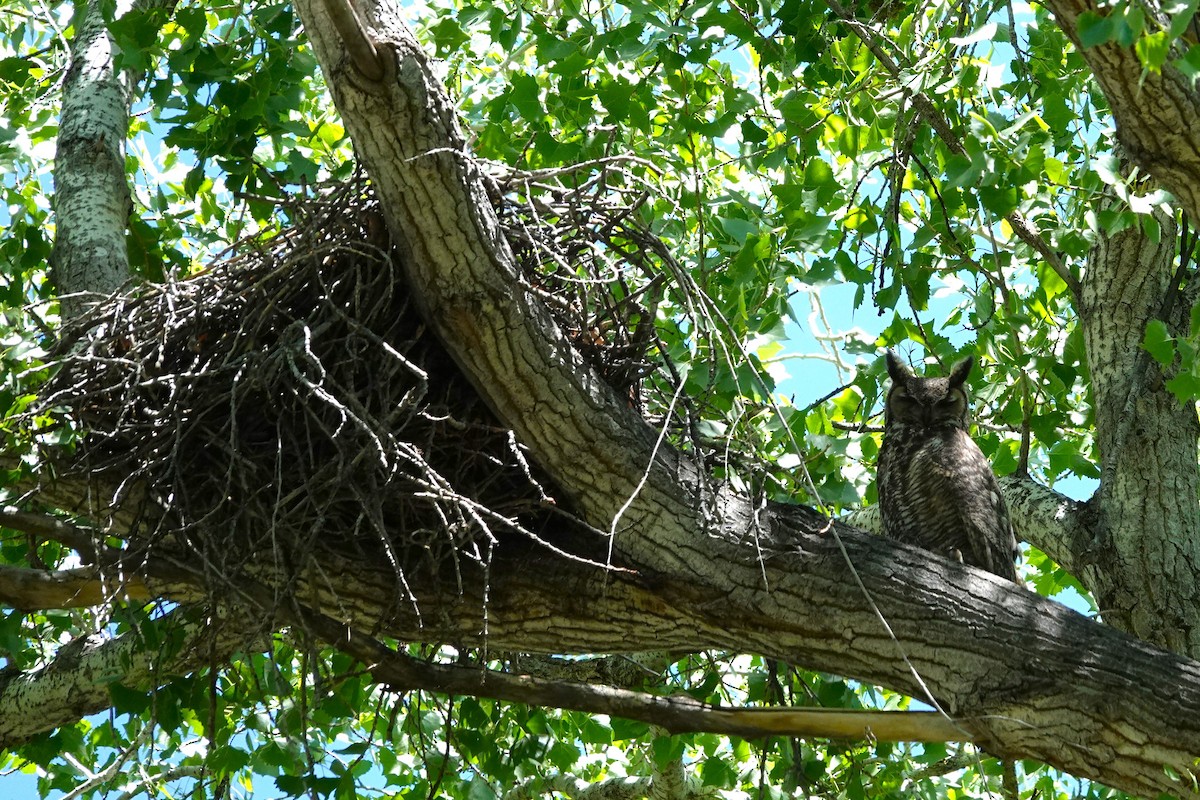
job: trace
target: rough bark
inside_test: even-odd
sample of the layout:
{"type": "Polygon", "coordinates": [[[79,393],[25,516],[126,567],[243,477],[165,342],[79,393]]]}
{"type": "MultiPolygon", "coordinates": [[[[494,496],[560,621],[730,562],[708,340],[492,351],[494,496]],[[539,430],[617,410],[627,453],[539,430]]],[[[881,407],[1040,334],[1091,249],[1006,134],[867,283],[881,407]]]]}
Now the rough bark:
{"type": "Polygon", "coordinates": [[[139,576],[127,576],[119,587],[110,585],[103,570],[93,567],[64,570],[44,570],[20,568],[0,565],[0,604],[19,610],[31,610],[57,608],[85,608],[99,606],[112,600],[146,602],[154,598],[139,576]]]}
{"type": "Polygon", "coordinates": [[[125,234],[131,207],[130,187],[125,172],[125,146],[129,124],[130,92],[122,76],[113,66],[114,45],[101,12],[101,2],[78,3],[70,65],[64,81],[61,119],[54,174],[55,188],[56,235],[52,260],[64,319],[76,317],[89,305],[85,294],[108,294],[120,288],[129,273],[125,234]]]}
{"type": "Polygon", "coordinates": [[[1100,238],[1090,254],[1079,313],[1091,374],[1098,446],[1102,465],[1101,485],[1090,505],[1094,514],[1093,537],[1078,553],[1078,575],[1095,596],[1105,620],[1138,636],[1181,653],[1200,654],[1200,517],[1197,443],[1200,427],[1194,407],[1182,403],[1164,387],[1164,374],[1140,346],[1148,322],[1164,315],[1176,332],[1188,315],[1176,305],[1164,308],[1175,273],[1175,222],[1168,214],[1155,214],[1163,233],[1155,242],[1138,226],[1100,238]]]}
{"type": "Polygon", "coordinates": [[[676,554],[689,542],[668,538],[678,527],[660,522],[691,520],[682,530],[703,529],[702,506],[699,474],[668,447],[656,448],[656,433],[585,364],[537,301],[518,288],[521,282],[452,106],[417,45],[394,17],[385,23],[386,77],[378,83],[364,78],[348,58],[323,5],[302,5],[306,29],[331,81],[332,90],[360,158],[367,167],[395,235],[408,252],[407,268],[427,320],[498,417],[512,426],[591,524],[615,537],[619,552],[645,567],[674,572],[684,566],[676,554]]]}
{"type": "MultiPolygon", "coordinates": [[[[395,576],[386,565],[366,571],[360,561],[325,560],[297,590],[297,598],[359,631],[377,630],[401,640],[446,642],[465,647],[557,653],[721,649],[760,653],[924,697],[923,681],[957,723],[993,753],[1008,757],[1030,757],[1138,794],[1186,793],[1163,772],[1164,764],[1185,772],[1200,752],[1200,664],[1160,650],[987,573],[930,557],[923,551],[839,526],[827,531],[819,517],[803,508],[784,508],[772,525],[781,535],[763,565],[748,542],[740,561],[755,568],[750,585],[729,587],[701,581],[713,556],[701,535],[683,556],[690,568],[676,575],[602,571],[541,552],[512,553],[492,563],[485,601],[485,577],[467,567],[460,583],[453,575],[413,574],[407,577],[418,602],[396,606],[395,576]],[[890,635],[865,597],[869,595],[891,627],[890,635]],[[754,598],[752,603],[730,601],[735,594],[754,598]]],[[[108,698],[103,683],[116,671],[71,671],[72,683],[63,687],[52,669],[21,677],[22,695],[0,685],[0,720],[22,720],[10,737],[69,723],[108,698]],[[31,721],[23,697],[49,697],[31,721]],[[33,689],[45,678],[50,688],[33,689]]],[[[178,560],[165,554],[144,561],[151,580],[158,571],[168,587],[180,587],[178,560]]],[[[262,586],[276,585],[296,576],[262,570],[256,576],[262,586]]],[[[444,691],[471,691],[471,677],[456,672],[444,691]]],[[[135,642],[108,644],[106,652],[139,653],[135,642]]],[[[489,681],[475,679],[480,694],[489,695],[489,681]]],[[[172,597],[179,589],[155,589],[161,595],[172,597]]],[[[183,671],[189,664],[179,660],[170,669],[183,671]]],[[[0,747],[13,744],[0,730],[0,747]]],[[[256,614],[260,627],[276,624],[256,614]]]]}
{"type": "MultiPolygon", "coordinates": [[[[1138,348],[1148,321],[1161,318],[1178,331],[1179,315],[1188,309],[1163,302],[1173,290],[1172,221],[1163,219],[1162,243],[1151,242],[1134,229],[1102,240],[1090,255],[1080,312],[1091,371],[1098,443],[1103,466],[1101,488],[1091,505],[1095,536],[1075,553],[1082,564],[1079,574],[1096,595],[1107,620],[1181,652],[1200,653],[1200,607],[1197,603],[1200,527],[1197,521],[1197,418],[1193,405],[1183,406],[1162,387],[1163,376],[1138,348]]],[[[1167,62],[1160,70],[1144,70],[1133,48],[1109,43],[1083,49],[1079,44],[1078,21],[1082,12],[1111,13],[1093,0],[1049,0],[1045,4],[1086,60],[1111,107],[1119,139],[1128,158],[1174,195],[1180,208],[1193,220],[1200,217],[1200,131],[1194,123],[1200,116],[1200,97],[1192,81],[1167,62]]],[[[1151,5],[1147,9],[1161,17],[1161,9],[1151,5]]]]}
{"type": "Polygon", "coordinates": [[[1078,554],[1087,552],[1095,536],[1094,516],[1089,505],[1076,501],[1037,483],[1027,475],[1015,474],[1001,479],[1000,483],[1020,540],[1034,545],[1070,573],[1077,574],[1082,563],[1078,554]]]}
{"type": "Polygon", "coordinates": [[[117,678],[127,688],[145,692],[177,675],[187,674],[211,664],[223,664],[236,650],[263,646],[254,633],[259,629],[253,620],[243,617],[220,621],[193,608],[181,608],[151,623],[158,631],[154,641],[174,641],[179,644],[172,653],[147,644],[147,638],[131,632],[113,640],[102,634],[83,635],[60,648],[54,659],[43,668],[28,673],[0,671],[0,749],[16,746],[40,734],[112,707],[111,683],[117,678]]]}
{"type": "MultiPolygon", "coordinates": [[[[757,652],[922,696],[926,685],[948,712],[970,719],[982,743],[998,755],[1031,757],[1126,790],[1145,794],[1188,791],[1163,772],[1164,764],[1185,775],[1200,754],[1200,665],[1131,639],[997,579],[896,544],[858,534],[792,508],[757,514],[744,498],[709,493],[698,471],[671,449],[656,447],[656,435],[589,370],[520,284],[450,105],[412,38],[386,10],[367,13],[384,67],[381,81],[364,76],[350,63],[320,6],[306,0],[297,4],[361,160],[368,166],[395,233],[407,244],[409,268],[428,317],[500,417],[513,426],[591,524],[612,532],[615,556],[632,571],[612,573],[534,557],[493,565],[485,620],[483,597],[431,576],[417,586],[419,614],[394,608],[395,575],[322,564],[324,580],[306,587],[311,602],[370,630],[378,621],[396,638],[486,645],[493,650],[618,652],[644,649],[726,647],[757,652]]],[[[52,671],[8,678],[0,687],[0,720],[23,706],[15,689],[41,681],[52,701],[39,708],[41,724],[95,711],[102,672],[84,671],[65,694],[52,671]]],[[[1054,499],[1029,494],[1032,507],[1052,520],[1054,499]]],[[[1084,537],[1072,527],[1068,555],[1084,537]]],[[[79,646],[87,657],[101,650],[85,641],[79,646]]],[[[264,583],[289,578],[261,573],[264,583]]]]}
{"type": "MultiPolygon", "coordinates": [[[[63,82],[63,97],[54,168],[55,239],[51,262],[59,291],[61,315],[65,321],[78,316],[95,301],[118,290],[131,276],[125,235],[133,206],[125,162],[133,89],[142,75],[133,70],[117,71],[114,57],[116,46],[104,16],[105,3],[93,0],[75,3],[74,37],[71,43],[70,63],[63,82]]],[[[137,0],[126,7],[117,8],[117,15],[172,9],[178,0],[137,0]]]]}

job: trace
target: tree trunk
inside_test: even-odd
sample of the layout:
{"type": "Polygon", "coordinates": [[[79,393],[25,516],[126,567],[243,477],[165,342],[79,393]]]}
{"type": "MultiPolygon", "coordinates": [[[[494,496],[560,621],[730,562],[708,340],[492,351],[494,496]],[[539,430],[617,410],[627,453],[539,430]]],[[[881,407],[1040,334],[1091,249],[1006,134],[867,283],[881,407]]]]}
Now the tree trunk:
{"type": "Polygon", "coordinates": [[[1103,466],[1100,488],[1091,502],[1096,515],[1092,539],[1081,554],[1079,575],[1096,599],[1106,622],[1179,653],[1200,654],[1200,521],[1197,441],[1200,436],[1200,422],[1193,407],[1182,403],[1166,389],[1160,368],[1140,346],[1148,323],[1164,314],[1174,331],[1186,325],[1187,313],[1177,302],[1165,309],[1175,276],[1176,226],[1173,217],[1161,212],[1154,215],[1162,235],[1154,242],[1139,225],[1100,239],[1091,252],[1084,281],[1080,317],[1092,380],[1098,447],[1103,466]]]}
{"type": "Polygon", "coordinates": [[[114,46],[98,1],[78,2],[70,65],[63,86],[63,100],[54,174],[55,190],[56,233],[52,261],[64,320],[76,317],[89,305],[88,294],[108,295],[119,288],[130,274],[125,235],[132,202],[125,170],[125,144],[129,131],[130,91],[113,64],[114,46]]]}

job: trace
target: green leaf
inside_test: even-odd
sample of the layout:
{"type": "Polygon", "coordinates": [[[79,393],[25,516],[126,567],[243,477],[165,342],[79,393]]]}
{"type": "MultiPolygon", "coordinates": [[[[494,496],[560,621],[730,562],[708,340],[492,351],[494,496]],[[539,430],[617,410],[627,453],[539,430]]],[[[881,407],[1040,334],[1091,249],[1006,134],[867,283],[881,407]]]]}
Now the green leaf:
{"type": "Polygon", "coordinates": [[[1098,156],[1093,162],[1093,168],[1104,183],[1110,186],[1125,186],[1127,182],[1122,174],[1120,160],[1113,154],[1108,153],[1098,156]]]}
{"type": "Polygon", "coordinates": [[[0,58],[0,81],[19,85],[25,83],[33,68],[33,64],[29,59],[14,57],[0,58]]]}
{"type": "Polygon", "coordinates": [[[1003,185],[999,186],[984,186],[979,188],[979,195],[983,206],[998,217],[1004,217],[1016,209],[1020,200],[1020,194],[1018,188],[1013,185],[1003,185]]]}
{"type": "Polygon", "coordinates": [[[981,158],[956,154],[947,159],[945,171],[950,186],[959,187],[967,187],[976,185],[986,166],[986,162],[981,158]]]}
{"type": "Polygon", "coordinates": [[[648,724],[642,722],[629,720],[619,717],[613,717],[610,721],[613,736],[613,740],[624,741],[636,740],[644,736],[649,730],[648,724]]]}
{"type": "Polygon", "coordinates": [[[1159,31],[1140,37],[1135,44],[1135,50],[1143,66],[1156,72],[1160,70],[1166,60],[1170,50],[1171,40],[1165,31],[1159,31]]]}
{"type": "Polygon", "coordinates": [[[1112,20],[1108,15],[1103,16],[1091,10],[1082,12],[1077,19],[1077,26],[1076,30],[1082,47],[1086,49],[1106,43],[1114,38],[1114,25],[1112,20]]]}
{"type": "Polygon", "coordinates": [[[1174,360],[1175,352],[1174,342],[1164,322],[1160,320],[1151,320],[1147,325],[1141,346],[1161,365],[1166,366],[1174,360]]]}
{"type": "Polygon", "coordinates": [[[739,218],[729,217],[720,219],[723,230],[733,239],[739,243],[745,243],[749,237],[756,235],[759,229],[758,225],[751,221],[739,218]]]}
{"type": "Polygon", "coordinates": [[[742,121],[740,127],[741,137],[744,142],[751,144],[760,144],[768,140],[768,134],[752,120],[748,118],[742,121]]]}
{"type": "Polygon", "coordinates": [[[439,54],[456,52],[470,41],[470,37],[463,29],[457,20],[452,17],[445,17],[429,29],[434,35],[434,41],[437,46],[439,54]]]}
{"type": "Polygon", "coordinates": [[[737,774],[735,770],[721,758],[712,757],[704,760],[700,765],[701,782],[703,786],[726,787],[735,785],[737,774]]]}
{"type": "Polygon", "coordinates": [[[815,124],[819,119],[812,109],[812,97],[804,91],[794,90],[787,93],[778,104],[779,110],[785,121],[801,128],[808,128],[815,124]]]}
{"type": "Polygon", "coordinates": [[[1164,386],[1173,393],[1181,403],[1192,403],[1200,398],[1200,377],[1190,372],[1182,372],[1167,381],[1164,386]]]}
{"type": "Polygon", "coordinates": [[[150,708],[152,698],[144,691],[140,691],[128,688],[119,682],[114,681],[108,685],[109,694],[112,699],[114,709],[120,713],[125,713],[133,715],[138,715],[150,708]]]}
{"type": "Polygon", "coordinates": [[[302,796],[307,787],[307,782],[305,778],[301,776],[289,775],[280,775],[273,778],[277,788],[285,794],[291,796],[302,796]]]}
{"type": "Polygon", "coordinates": [[[655,764],[661,769],[666,767],[670,762],[683,756],[685,748],[684,736],[658,736],[652,743],[652,751],[655,764]]]}

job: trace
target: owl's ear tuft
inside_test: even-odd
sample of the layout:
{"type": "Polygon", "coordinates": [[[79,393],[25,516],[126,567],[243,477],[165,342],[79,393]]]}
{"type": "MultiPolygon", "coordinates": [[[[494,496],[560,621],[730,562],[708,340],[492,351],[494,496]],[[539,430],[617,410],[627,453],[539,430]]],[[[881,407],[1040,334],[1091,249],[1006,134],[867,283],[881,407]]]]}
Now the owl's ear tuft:
{"type": "Polygon", "coordinates": [[[888,374],[894,383],[902,383],[913,377],[913,373],[894,350],[888,349],[886,352],[886,362],[888,374]]]}
{"type": "Polygon", "coordinates": [[[970,356],[956,363],[952,368],[949,377],[949,384],[953,387],[961,387],[969,375],[975,363],[975,358],[970,356]]]}

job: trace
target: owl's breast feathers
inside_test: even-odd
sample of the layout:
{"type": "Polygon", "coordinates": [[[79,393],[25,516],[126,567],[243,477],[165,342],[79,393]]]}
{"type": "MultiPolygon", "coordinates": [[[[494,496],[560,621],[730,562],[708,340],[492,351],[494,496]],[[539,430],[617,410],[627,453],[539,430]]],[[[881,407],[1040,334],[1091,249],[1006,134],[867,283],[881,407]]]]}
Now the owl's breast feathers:
{"type": "Polygon", "coordinates": [[[1006,505],[989,462],[966,431],[957,427],[917,429],[904,426],[899,430],[888,431],[880,454],[878,487],[886,535],[952,557],[960,554],[963,561],[1009,579],[1017,580],[1014,562],[1016,543],[1006,505]],[[907,459],[898,458],[899,453],[908,453],[907,459]]]}

